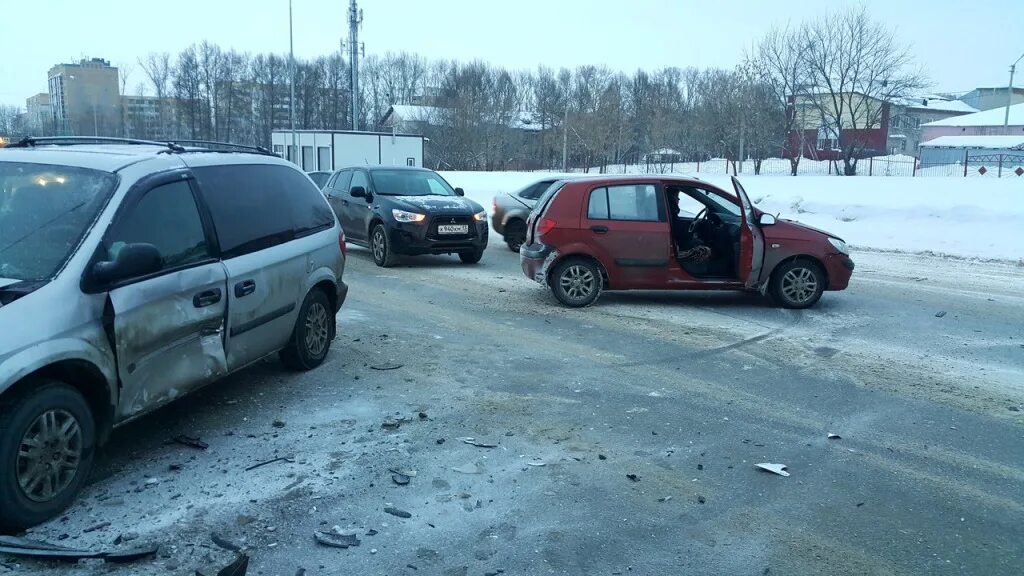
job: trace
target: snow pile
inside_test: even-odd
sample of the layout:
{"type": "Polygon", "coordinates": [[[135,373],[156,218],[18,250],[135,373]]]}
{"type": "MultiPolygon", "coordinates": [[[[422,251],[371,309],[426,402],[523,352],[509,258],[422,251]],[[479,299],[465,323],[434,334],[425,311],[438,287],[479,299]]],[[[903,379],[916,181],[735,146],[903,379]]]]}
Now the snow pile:
{"type": "MultiPolygon", "coordinates": [[[[856,247],[871,249],[937,253],[965,257],[1018,260],[1024,258],[1024,182],[1020,179],[940,179],[897,177],[870,180],[838,177],[762,178],[740,176],[745,188],[759,208],[834,233],[856,247]]],[[[510,192],[550,175],[543,173],[515,172],[444,172],[444,177],[454,186],[463,187],[469,197],[491,210],[493,196],[498,193],[510,192]]],[[[700,176],[705,180],[731,191],[730,179],[724,176],[700,176]]]]}

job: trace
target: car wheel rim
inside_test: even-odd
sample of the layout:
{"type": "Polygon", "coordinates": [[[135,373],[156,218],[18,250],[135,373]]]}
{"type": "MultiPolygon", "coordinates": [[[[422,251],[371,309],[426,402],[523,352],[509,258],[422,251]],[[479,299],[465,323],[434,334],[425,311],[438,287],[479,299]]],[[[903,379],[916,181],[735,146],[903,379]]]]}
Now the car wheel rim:
{"type": "Polygon", "coordinates": [[[380,228],[374,231],[373,240],[373,250],[374,258],[379,262],[384,260],[386,250],[384,233],[380,228]]]}
{"type": "Polygon", "coordinates": [[[321,355],[324,351],[329,337],[329,327],[327,310],[321,303],[315,302],[309,308],[306,316],[305,325],[305,343],[308,351],[312,356],[317,357],[321,355]]]}
{"type": "Polygon", "coordinates": [[[813,298],[817,291],[818,285],[818,281],[814,272],[807,268],[794,268],[785,273],[782,280],[782,292],[785,297],[792,302],[798,304],[802,304],[807,302],[813,298]]]}
{"type": "Polygon", "coordinates": [[[81,427],[78,421],[71,413],[61,409],[53,409],[45,412],[36,418],[23,435],[19,447],[16,473],[19,486],[24,495],[30,500],[41,503],[51,501],[71,484],[77,473],[81,462],[83,449],[83,437],[81,427]]]}
{"type": "Polygon", "coordinates": [[[563,292],[571,299],[576,300],[581,300],[585,299],[591,295],[595,289],[596,280],[594,275],[590,270],[583,266],[577,265],[572,265],[562,274],[559,282],[563,292]]]}

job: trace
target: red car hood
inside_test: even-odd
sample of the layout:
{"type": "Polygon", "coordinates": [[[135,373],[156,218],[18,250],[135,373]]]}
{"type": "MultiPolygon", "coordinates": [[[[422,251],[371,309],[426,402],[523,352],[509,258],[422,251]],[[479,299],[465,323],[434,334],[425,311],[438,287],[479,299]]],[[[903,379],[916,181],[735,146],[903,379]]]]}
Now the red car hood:
{"type": "Polygon", "coordinates": [[[776,238],[805,239],[816,237],[819,235],[840,239],[837,235],[824,230],[791,220],[785,219],[778,219],[775,225],[769,226],[762,228],[766,236],[776,238]]]}

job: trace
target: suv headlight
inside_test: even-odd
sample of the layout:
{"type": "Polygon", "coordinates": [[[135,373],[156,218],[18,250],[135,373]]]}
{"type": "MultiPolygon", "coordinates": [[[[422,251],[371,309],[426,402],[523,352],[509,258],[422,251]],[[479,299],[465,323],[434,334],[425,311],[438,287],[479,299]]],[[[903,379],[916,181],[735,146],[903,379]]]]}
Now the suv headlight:
{"type": "Polygon", "coordinates": [[[827,238],[831,244],[836,250],[845,255],[849,255],[849,249],[846,243],[842,240],[832,237],[827,238]]]}
{"type": "Polygon", "coordinates": [[[481,211],[481,212],[474,214],[474,220],[479,221],[486,221],[487,219],[487,215],[486,211],[481,211]]]}
{"type": "Polygon", "coordinates": [[[393,209],[392,212],[394,219],[399,222],[408,223],[422,222],[426,219],[426,215],[418,213],[404,211],[397,209],[393,209]]]}

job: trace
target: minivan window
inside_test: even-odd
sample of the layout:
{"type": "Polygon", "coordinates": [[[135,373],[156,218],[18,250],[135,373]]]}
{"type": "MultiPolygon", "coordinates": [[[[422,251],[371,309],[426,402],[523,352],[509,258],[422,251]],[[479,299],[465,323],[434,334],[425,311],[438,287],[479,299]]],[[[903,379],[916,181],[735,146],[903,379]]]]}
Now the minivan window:
{"type": "Polygon", "coordinates": [[[189,184],[183,180],[156,187],[146,193],[138,202],[119,217],[117,222],[105,238],[106,260],[116,260],[118,252],[127,244],[140,243],[152,244],[158,249],[162,257],[164,271],[208,260],[213,255],[204,232],[202,222],[189,184]]]}
{"type": "Polygon", "coordinates": [[[50,278],[60,270],[106,203],[118,183],[115,174],[88,169],[56,165],[10,162],[0,162],[0,278],[15,280],[42,280],[50,278]]]}
{"type": "Polygon", "coordinates": [[[229,258],[257,251],[289,241],[296,237],[333,226],[334,220],[331,210],[318,190],[302,173],[290,167],[275,165],[227,165],[219,166],[195,167],[193,172],[212,215],[223,256],[229,258]]]}

